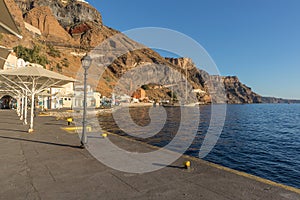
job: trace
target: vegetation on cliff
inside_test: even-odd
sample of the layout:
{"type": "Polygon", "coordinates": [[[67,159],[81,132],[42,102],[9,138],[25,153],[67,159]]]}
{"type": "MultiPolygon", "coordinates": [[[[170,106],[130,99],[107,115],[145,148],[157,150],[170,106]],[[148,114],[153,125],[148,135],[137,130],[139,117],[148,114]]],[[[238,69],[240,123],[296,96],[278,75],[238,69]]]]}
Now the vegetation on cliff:
{"type": "Polygon", "coordinates": [[[34,48],[32,49],[21,46],[23,45],[19,45],[13,48],[13,49],[16,54],[18,58],[21,58],[31,63],[35,63],[39,64],[43,66],[46,66],[48,63],[49,65],[49,61],[46,56],[46,55],[41,54],[41,48],[38,46],[34,46],[34,48]]]}

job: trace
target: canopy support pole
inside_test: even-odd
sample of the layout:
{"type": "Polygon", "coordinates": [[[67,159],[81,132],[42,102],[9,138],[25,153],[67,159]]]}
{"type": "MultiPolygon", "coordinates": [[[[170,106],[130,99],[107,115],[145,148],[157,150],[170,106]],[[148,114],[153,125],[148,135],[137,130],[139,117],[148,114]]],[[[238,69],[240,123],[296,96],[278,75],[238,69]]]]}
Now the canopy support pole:
{"type": "Polygon", "coordinates": [[[27,125],[28,124],[27,121],[27,113],[28,99],[28,94],[26,93],[28,93],[26,89],[25,99],[24,112],[24,124],[27,125]]]}
{"type": "Polygon", "coordinates": [[[34,113],[35,103],[35,79],[33,79],[32,89],[31,94],[31,113],[30,126],[30,130],[29,128],[28,132],[31,133],[34,131],[33,128],[34,113]]]}
{"type": "Polygon", "coordinates": [[[17,99],[17,114],[20,118],[21,114],[20,105],[21,99],[20,101],[20,96],[18,96],[17,99]]]}
{"type": "Polygon", "coordinates": [[[31,103],[31,115],[30,124],[30,128],[28,132],[31,133],[34,131],[33,128],[34,113],[35,101],[35,97],[34,93],[32,93],[31,98],[32,102],[31,103]]]}
{"type": "Polygon", "coordinates": [[[20,120],[23,121],[24,117],[24,103],[25,103],[24,99],[24,95],[22,93],[21,102],[21,113],[20,120]]]}

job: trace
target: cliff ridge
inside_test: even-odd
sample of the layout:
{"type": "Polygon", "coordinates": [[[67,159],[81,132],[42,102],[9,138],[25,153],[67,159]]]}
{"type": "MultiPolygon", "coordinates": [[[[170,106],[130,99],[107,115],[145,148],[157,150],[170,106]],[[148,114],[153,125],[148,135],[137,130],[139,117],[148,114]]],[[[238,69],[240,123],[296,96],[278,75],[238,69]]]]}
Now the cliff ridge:
{"type": "MultiPolygon", "coordinates": [[[[59,72],[65,75],[75,77],[77,72],[81,66],[80,60],[85,53],[88,52],[110,37],[120,33],[120,32],[104,25],[102,21],[102,16],[94,7],[82,1],[72,0],[17,0],[13,1],[5,0],[14,16],[24,38],[25,39],[16,41],[12,36],[8,36],[0,41],[1,44],[12,48],[18,45],[21,45],[27,48],[32,48],[36,46],[40,47],[40,53],[48,57],[48,62],[46,68],[59,72]],[[23,22],[28,23],[41,31],[41,36],[37,35],[26,29],[23,22]]],[[[108,67],[100,80],[93,80],[96,90],[106,96],[110,96],[113,88],[123,74],[132,69],[145,64],[156,64],[168,66],[176,70],[186,77],[189,83],[197,93],[197,100],[203,103],[211,103],[209,102],[223,103],[222,98],[222,92],[213,99],[210,89],[212,82],[224,84],[228,104],[229,103],[259,103],[276,100],[264,98],[252,91],[251,88],[240,82],[239,78],[232,76],[227,77],[217,76],[212,76],[197,67],[190,58],[164,58],[152,49],[143,46],[138,50],[134,50],[126,53],[113,60],[108,67]]],[[[110,48],[116,48],[120,46],[131,47],[139,44],[127,37],[123,35],[120,41],[115,41],[110,44],[110,48]]],[[[169,93],[168,89],[164,89],[160,91],[148,91],[149,97],[155,98],[158,96],[165,99],[169,93]]],[[[171,82],[172,77],[166,77],[171,82]]]]}

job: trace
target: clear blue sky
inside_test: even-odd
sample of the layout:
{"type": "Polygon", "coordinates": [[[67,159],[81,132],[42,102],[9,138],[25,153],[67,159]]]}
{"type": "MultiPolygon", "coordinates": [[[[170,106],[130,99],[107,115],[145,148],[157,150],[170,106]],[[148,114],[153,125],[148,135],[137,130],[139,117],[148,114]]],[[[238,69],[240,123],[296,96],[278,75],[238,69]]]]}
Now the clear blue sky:
{"type": "Polygon", "coordinates": [[[133,28],[150,27],[160,27],[172,29],[183,33],[191,37],[200,43],[208,52],[216,63],[222,75],[237,75],[243,83],[249,86],[256,92],[262,95],[289,98],[300,99],[300,0],[192,0],[186,1],[180,0],[127,0],[88,0],[90,4],[96,7],[101,13],[103,18],[104,24],[121,31],[125,31],[133,28]]]}

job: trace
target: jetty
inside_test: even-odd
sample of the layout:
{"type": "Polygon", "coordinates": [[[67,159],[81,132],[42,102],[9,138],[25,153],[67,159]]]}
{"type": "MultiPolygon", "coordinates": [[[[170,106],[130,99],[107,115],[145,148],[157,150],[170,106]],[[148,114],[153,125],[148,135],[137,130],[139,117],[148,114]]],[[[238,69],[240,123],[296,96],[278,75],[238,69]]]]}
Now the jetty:
{"type": "MultiPolygon", "coordinates": [[[[80,148],[80,141],[78,135],[63,130],[67,125],[66,121],[58,120],[54,117],[40,116],[35,118],[36,127],[35,132],[30,134],[27,127],[18,118],[14,110],[0,110],[0,170],[0,199],[31,199],[51,199],[55,200],[82,199],[169,199],[234,200],[238,199],[243,200],[261,199],[268,200],[300,200],[300,189],[283,185],[241,172],[233,170],[195,158],[183,156],[174,163],[154,172],[142,174],[133,174],[117,171],[104,165],[93,157],[87,150],[80,148]],[[189,159],[191,165],[191,169],[186,169],[182,164],[189,159]]],[[[118,135],[108,134],[108,138],[120,147],[131,147],[138,152],[153,151],[151,146],[118,135]]]]}

